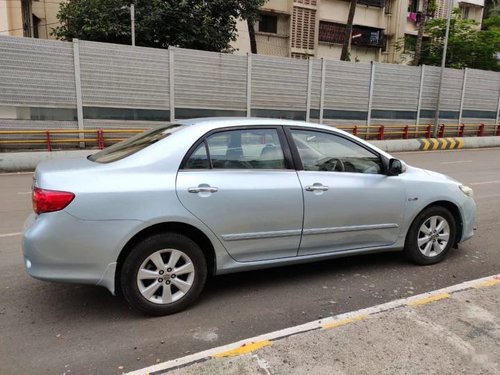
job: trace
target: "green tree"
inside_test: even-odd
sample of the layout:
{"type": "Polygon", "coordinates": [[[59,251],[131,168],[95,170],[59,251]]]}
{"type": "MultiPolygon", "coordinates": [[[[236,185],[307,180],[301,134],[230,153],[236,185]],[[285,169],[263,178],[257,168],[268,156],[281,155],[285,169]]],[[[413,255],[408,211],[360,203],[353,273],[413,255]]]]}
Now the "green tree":
{"type": "MultiPolygon", "coordinates": [[[[466,67],[487,70],[500,70],[500,66],[495,54],[500,50],[500,29],[495,21],[485,20],[485,30],[480,30],[476,22],[469,19],[462,19],[461,12],[457,7],[453,12],[450,24],[450,29],[446,62],[446,67],[462,69],[466,67]]],[[[430,65],[435,65],[439,66],[441,64],[446,26],[446,19],[435,19],[427,21],[425,31],[428,37],[423,43],[422,52],[420,63],[430,65]]]]}
{"type": "Polygon", "coordinates": [[[350,5],[347,22],[344,35],[343,44],[340,60],[346,61],[350,61],[350,47],[352,39],[352,31],[354,18],[357,5],[357,0],[350,0],[350,5]]]}
{"type": "MultiPolygon", "coordinates": [[[[167,48],[171,46],[213,51],[231,51],[230,43],[236,39],[236,19],[240,18],[245,19],[254,17],[265,0],[135,0],[136,38],[136,45],[160,48],[167,48]]],[[[53,29],[53,33],[58,39],[69,40],[76,38],[95,41],[124,44],[130,44],[131,36],[131,29],[129,8],[130,0],[69,0],[61,4],[57,17],[61,25],[53,29]]]]}
{"type": "Polygon", "coordinates": [[[484,19],[494,14],[498,14],[500,11],[500,2],[497,0],[485,0],[484,6],[483,19],[484,19]]]}
{"type": "Polygon", "coordinates": [[[241,3],[242,9],[241,7],[240,18],[246,19],[249,34],[250,44],[251,53],[257,54],[257,43],[256,41],[254,23],[260,19],[260,15],[259,8],[268,0],[256,0],[251,2],[247,1],[241,3]]]}
{"type": "Polygon", "coordinates": [[[425,29],[426,22],[429,5],[429,1],[427,0],[423,0],[422,7],[422,18],[418,27],[418,31],[416,40],[415,49],[415,53],[413,63],[413,65],[419,65],[421,59],[422,49],[423,37],[425,29]]]}

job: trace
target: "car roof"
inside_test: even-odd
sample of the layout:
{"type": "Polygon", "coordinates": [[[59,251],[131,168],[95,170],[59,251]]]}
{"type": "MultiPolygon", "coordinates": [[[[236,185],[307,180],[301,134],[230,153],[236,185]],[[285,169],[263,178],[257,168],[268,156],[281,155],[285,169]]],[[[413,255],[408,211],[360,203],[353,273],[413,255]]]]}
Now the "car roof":
{"type": "Polygon", "coordinates": [[[280,125],[320,127],[322,125],[301,121],[282,119],[265,118],[243,117],[210,117],[206,118],[197,118],[181,120],[176,121],[177,123],[185,125],[211,125],[219,127],[222,126],[251,126],[274,125],[280,125]]]}

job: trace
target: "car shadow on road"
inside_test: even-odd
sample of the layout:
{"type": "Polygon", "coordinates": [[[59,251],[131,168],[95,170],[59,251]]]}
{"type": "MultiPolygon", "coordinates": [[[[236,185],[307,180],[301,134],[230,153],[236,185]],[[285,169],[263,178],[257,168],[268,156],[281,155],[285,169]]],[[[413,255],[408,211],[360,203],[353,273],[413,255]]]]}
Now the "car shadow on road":
{"type": "Polygon", "coordinates": [[[234,293],[233,291],[240,292],[245,288],[274,288],[291,282],[296,283],[308,283],[316,281],[324,281],[325,278],[333,282],[337,278],[345,278],[354,274],[380,272],[383,269],[391,269],[396,266],[400,268],[413,267],[402,256],[400,253],[380,253],[378,254],[360,255],[301,264],[269,268],[259,270],[216,276],[209,279],[207,285],[205,293],[208,297],[215,292],[217,296],[234,293]]]}
{"type": "MultiPolygon", "coordinates": [[[[212,310],[219,310],[224,307],[240,302],[242,298],[251,294],[259,298],[268,298],[294,288],[302,288],[306,285],[312,288],[322,288],[324,284],[349,288],[352,280],[360,276],[376,284],[378,279],[402,277],[411,273],[423,274],[431,272],[429,267],[419,267],[407,262],[401,253],[380,253],[327,260],[297,265],[279,267],[210,277],[199,301],[188,310],[192,314],[202,313],[212,310]]],[[[35,280],[29,280],[35,290],[26,287],[23,292],[25,300],[30,300],[29,304],[23,306],[23,312],[36,311],[37,320],[70,319],[76,316],[87,321],[108,319],[113,320],[129,320],[144,319],[146,316],[131,309],[120,296],[114,297],[104,288],[92,286],[52,283],[41,283],[35,280]]],[[[460,256],[460,251],[453,251],[449,256],[451,261],[460,256]]]]}

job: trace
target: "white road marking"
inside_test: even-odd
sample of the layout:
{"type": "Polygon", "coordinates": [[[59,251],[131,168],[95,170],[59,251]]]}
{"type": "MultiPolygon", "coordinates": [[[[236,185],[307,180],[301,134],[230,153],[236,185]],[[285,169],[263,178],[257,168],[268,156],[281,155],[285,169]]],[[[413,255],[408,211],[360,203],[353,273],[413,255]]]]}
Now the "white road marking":
{"type": "Polygon", "coordinates": [[[491,181],[486,181],[482,182],[470,183],[470,185],[482,185],[493,184],[500,183],[500,180],[493,180],[491,181]]]}
{"type": "Polygon", "coordinates": [[[469,281],[454,285],[441,289],[405,298],[392,301],[382,304],[363,309],[342,314],[335,316],[306,323],[298,326],[292,327],[250,338],[222,346],[210,349],[200,352],[134,371],[128,373],[128,375],[145,375],[151,373],[162,371],[189,365],[195,362],[208,359],[213,356],[219,353],[235,349],[247,344],[268,340],[273,340],[317,329],[321,329],[325,325],[331,324],[336,321],[348,319],[355,319],[358,317],[371,315],[407,306],[413,302],[434,296],[446,293],[450,294],[461,291],[471,289],[481,284],[488,282],[493,282],[499,280],[500,274],[469,281]]]}
{"type": "Polygon", "coordinates": [[[470,163],[473,161],[471,160],[464,160],[462,161],[456,161],[442,162],[439,164],[453,164],[466,163],[470,163]]]}
{"type": "Polygon", "coordinates": [[[270,367],[268,362],[264,359],[262,359],[256,354],[255,354],[251,356],[257,360],[258,367],[259,366],[266,374],[267,375],[272,375],[272,372],[270,371],[270,367]]]}
{"type": "Polygon", "coordinates": [[[9,237],[17,236],[22,234],[22,232],[16,232],[12,233],[0,234],[0,238],[9,237]]]}

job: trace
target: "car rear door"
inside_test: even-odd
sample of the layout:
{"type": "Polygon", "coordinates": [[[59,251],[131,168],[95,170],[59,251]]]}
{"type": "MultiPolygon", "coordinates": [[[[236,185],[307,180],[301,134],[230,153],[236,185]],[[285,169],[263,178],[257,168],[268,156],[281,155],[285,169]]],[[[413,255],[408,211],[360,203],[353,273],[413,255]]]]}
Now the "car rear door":
{"type": "Polygon", "coordinates": [[[178,173],[176,187],[178,196],[185,208],[202,221],[215,233],[232,257],[238,261],[252,261],[297,256],[301,236],[303,213],[303,199],[301,186],[296,171],[292,169],[291,154],[281,127],[252,127],[237,129],[223,129],[212,132],[196,143],[186,157],[178,173]]]}
{"type": "Polygon", "coordinates": [[[387,246],[396,242],[402,224],[406,199],[404,185],[398,176],[386,176],[380,156],[352,140],[333,133],[299,128],[290,130],[290,134],[303,167],[298,174],[304,190],[304,221],[303,236],[300,247],[299,255],[387,246]]]}

